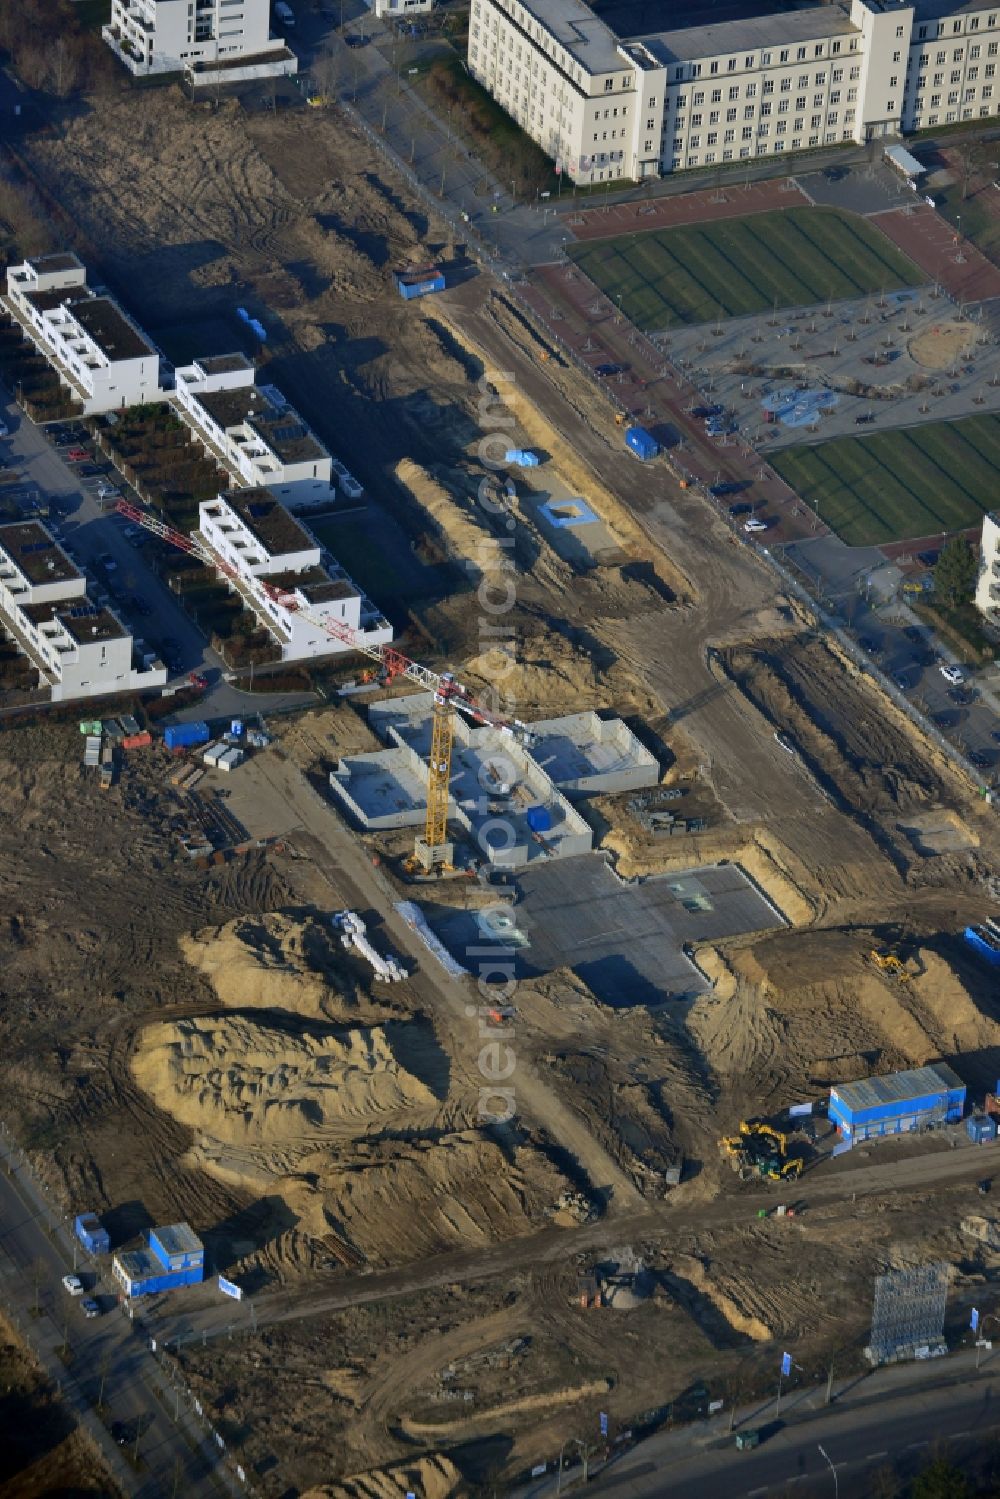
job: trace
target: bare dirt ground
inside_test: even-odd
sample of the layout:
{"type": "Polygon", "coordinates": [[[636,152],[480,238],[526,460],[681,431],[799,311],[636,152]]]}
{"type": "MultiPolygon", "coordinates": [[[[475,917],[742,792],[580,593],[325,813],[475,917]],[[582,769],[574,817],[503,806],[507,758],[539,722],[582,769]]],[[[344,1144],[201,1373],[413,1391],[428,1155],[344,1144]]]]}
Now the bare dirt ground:
{"type": "Polygon", "coordinates": [[[772,1370],[777,1339],[813,1374],[830,1347],[859,1342],[874,1273],[940,1255],[961,1266],[960,1288],[993,1268],[958,1233],[973,1194],[974,1153],[898,1155],[894,1180],[859,1186],[873,1162],[816,1160],[800,1189],[809,1210],[794,1219],[756,1219],[756,1199],[721,1163],[715,1143],[740,1117],[822,1094],[832,1081],[943,1056],[978,1090],[1000,1075],[1000,1016],[993,988],[954,940],[964,921],[995,912],[996,816],[781,594],[771,574],[663,470],[626,463],[613,417],[510,300],[474,276],[429,305],[405,305],[390,286],[393,264],[454,249],[340,120],[311,112],[246,116],[235,103],[203,112],[162,91],[119,95],[28,147],[32,166],[80,224],[80,247],[174,358],[229,351],[238,341],[237,304],[268,326],[267,372],[369,488],[373,534],[383,516],[426,589],[389,588],[379,533],[354,571],[422,655],[486,683],[498,652],[474,592],[510,535],[515,661],[501,701],[525,718],[605,705],[631,717],[705,828],[677,840],[648,833],[625,798],[602,798],[587,814],[624,876],[725,858],[740,861],[790,920],[788,930],[697,954],[715,990],[674,1014],[606,1010],[571,972],[526,984],[517,997],[518,1134],[483,1131],[474,1116],[480,1040],[465,990],[422,962],[410,982],[384,994],[332,944],[323,917],[344,902],[379,916],[379,939],[403,940],[373,866],[380,840],[354,838],[314,793],[337,754],[372,747],[371,733],[350,707],[307,714],[243,771],[232,796],[280,812],[285,849],[200,871],[176,849],[162,761],[139,759],[109,794],[84,777],[76,729],[18,730],[0,745],[1,1034],[8,1063],[10,1118],[67,1208],[98,1207],[120,1244],[154,1222],[190,1218],[216,1265],[260,1288],[260,1336],[185,1348],[185,1369],[269,1496],[293,1486],[344,1499],[449,1492],[509,1476],[559,1448],[569,1411],[594,1424],[601,1408],[622,1424],[704,1380],[720,1398],[772,1370]],[[476,494],[491,471],[478,447],[500,408],[503,436],[538,449],[617,538],[616,560],[584,569],[559,556],[524,507],[485,509],[476,494]],[[267,1326],[268,1295],[309,1298],[317,1285],[396,1267],[415,1284],[452,1255],[466,1257],[457,1282],[267,1326]],[[577,1278],[622,1246],[643,1255],[653,1285],[631,1310],[584,1310],[577,1278]],[[904,989],[863,966],[862,952],[887,937],[904,942],[918,971],[904,989]],[[596,1226],[557,1206],[571,1188],[605,1215],[596,1226]],[[686,1180],[666,1195],[653,1164],[684,1156],[686,1180]],[[479,380],[485,369],[501,397],[486,420],[479,380]]]}

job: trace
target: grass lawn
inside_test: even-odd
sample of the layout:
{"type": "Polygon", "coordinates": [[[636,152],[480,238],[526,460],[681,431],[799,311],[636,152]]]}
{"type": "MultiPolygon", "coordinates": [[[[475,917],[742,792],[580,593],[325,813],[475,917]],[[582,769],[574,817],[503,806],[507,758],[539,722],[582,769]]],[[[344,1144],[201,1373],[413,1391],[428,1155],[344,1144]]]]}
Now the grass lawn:
{"type": "Polygon", "coordinates": [[[933,423],[910,429],[868,436],[839,438],[814,446],[794,447],[777,452],[770,460],[775,469],[847,544],[860,546],[961,530],[978,524],[984,512],[994,506],[1000,477],[1000,416],[985,415],[954,422],[933,423]]]}
{"type": "Polygon", "coordinates": [[[805,305],[920,284],[926,279],[908,259],[863,218],[830,209],[799,207],[782,211],[585,242],[567,247],[572,260],[612,299],[621,298],[622,311],[642,329],[653,330],[758,312],[773,307],[805,305]]]}

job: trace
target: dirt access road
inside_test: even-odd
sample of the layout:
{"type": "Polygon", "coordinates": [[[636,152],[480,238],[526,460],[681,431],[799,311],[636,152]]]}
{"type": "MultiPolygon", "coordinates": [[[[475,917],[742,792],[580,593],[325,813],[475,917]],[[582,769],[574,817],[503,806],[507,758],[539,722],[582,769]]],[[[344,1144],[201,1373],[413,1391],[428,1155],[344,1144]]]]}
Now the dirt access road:
{"type": "MultiPolygon", "coordinates": [[[[399,1298],[451,1284],[470,1284],[564,1263],[574,1255],[604,1253],[623,1242],[655,1241],[661,1253],[685,1249],[701,1235],[754,1219],[760,1209],[774,1210],[775,1194],[752,1192],[708,1204],[686,1205],[679,1196],[635,1210],[618,1211],[595,1223],[564,1229],[549,1229],[485,1249],[436,1255],[430,1260],[387,1272],[338,1275],[327,1290],[320,1275],[308,1286],[254,1297],[255,1324],[259,1327],[312,1318],[326,1312],[399,1298]]],[[[887,1201],[934,1188],[967,1190],[983,1170],[982,1156],[973,1147],[929,1152],[902,1160],[891,1160],[892,1145],[885,1147],[891,1159],[851,1171],[828,1170],[804,1179],[800,1198],[805,1204],[833,1206],[843,1228],[855,1218],[856,1200],[871,1197],[887,1201]]],[[[164,1302],[150,1324],[165,1341],[189,1342],[231,1335],[234,1313],[228,1305],[172,1311],[170,1302],[164,1302]]]]}

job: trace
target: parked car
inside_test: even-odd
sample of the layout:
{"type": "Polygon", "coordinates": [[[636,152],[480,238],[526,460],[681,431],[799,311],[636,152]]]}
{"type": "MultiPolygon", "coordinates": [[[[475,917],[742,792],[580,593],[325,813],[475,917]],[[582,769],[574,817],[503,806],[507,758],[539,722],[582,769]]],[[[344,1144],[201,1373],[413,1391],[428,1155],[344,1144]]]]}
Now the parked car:
{"type": "Polygon", "coordinates": [[[66,456],[70,461],[75,463],[85,461],[90,457],[90,453],[88,449],[80,446],[75,446],[70,448],[66,456]]]}
{"type": "Polygon", "coordinates": [[[903,633],[906,639],[912,643],[918,644],[922,644],[925,638],[923,630],[919,627],[911,624],[903,629],[903,633]]]}
{"type": "Polygon", "coordinates": [[[752,503],[748,502],[739,502],[728,507],[728,515],[732,518],[737,518],[742,515],[752,513],[753,509],[752,503]]]}
{"type": "Polygon", "coordinates": [[[80,464],[78,470],[79,475],[83,477],[98,477],[108,473],[108,466],[88,461],[80,464]]]}
{"type": "Polygon", "coordinates": [[[711,418],[722,414],[724,407],[719,403],[699,406],[693,408],[691,415],[700,419],[707,420],[711,418]]]}
{"type": "Polygon", "coordinates": [[[948,695],[951,701],[963,706],[968,706],[975,702],[978,698],[978,694],[977,690],[966,685],[962,685],[949,689],[948,695]]]}
{"type": "Polygon", "coordinates": [[[87,1297],[80,1302],[82,1312],[87,1319],[91,1319],[100,1316],[101,1310],[99,1305],[93,1298],[87,1297]]]}
{"type": "Polygon", "coordinates": [[[744,524],[744,531],[747,533],[759,533],[767,530],[769,526],[767,522],[755,516],[751,516],[744,524]]]}
{"type": "Polygon", "coordinates": [[[102,553],[97,560],[97,565],[107,574],[115,572],[118,565],[115,559],[108,553],[102,553]]]}
{"type": "Polygon", "coordinates": [[[942,676],[950,683],[955,684],[961,684],[964,680],[964,674],[962,668],[957,665],[943,661],[939,663],[939,670],[942,676]]]}
{"type": "Polygon", "coordinates": [[[992,766],[994,762],[993,758],[990,754],[983,751],[974,749],[969,752],[968,757],[970,763],[978,768],[986,769],[992,766]]]}
{"type": "Polygon", "coordinates": [[[83,1295],[84,1288],[82,1283],[78,1276],[74,1274],[67,1274],[62,1279],[62,1285],[69,1295],[75,1297],[79,1297],[83,1295]]]}
{"type": "Polygon", "coordinates": [[[612,377],[624,373],[625,366],[615,363],[608,363],[606,362],[595,366],[595,374],[604,377],[612,377]]]}
{"type": "Polygon", "coordinates": [[[868,412],[856,416],[854,420],[856,425],[864,425],[873,423],[875,421],[875,417],[874,413],[868,412]]]}
{"type": "Polygon", "coordinates": [[[881,653],[881,647],[879,642],[875,638],[864,636],[859,638],[858,644],[865,653],[874,657],[881,653]]]}

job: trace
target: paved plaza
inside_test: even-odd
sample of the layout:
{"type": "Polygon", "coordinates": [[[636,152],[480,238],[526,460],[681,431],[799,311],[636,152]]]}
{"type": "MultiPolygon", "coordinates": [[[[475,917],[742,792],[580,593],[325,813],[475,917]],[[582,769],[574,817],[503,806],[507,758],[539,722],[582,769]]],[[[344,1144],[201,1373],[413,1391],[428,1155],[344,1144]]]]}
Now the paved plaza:
{"type": "Polygon", "coordinates": [[[932,285],[923,288],[676,329],[655,338],[658,348],[713,402],[721,403],[742,434],[764,454],[795,443],[824,441],[832,437],[1000,411],[1000,344],[978,316],[963,317],[947,296],[932,285]]]}

